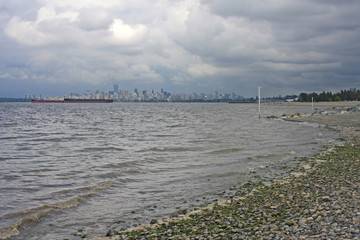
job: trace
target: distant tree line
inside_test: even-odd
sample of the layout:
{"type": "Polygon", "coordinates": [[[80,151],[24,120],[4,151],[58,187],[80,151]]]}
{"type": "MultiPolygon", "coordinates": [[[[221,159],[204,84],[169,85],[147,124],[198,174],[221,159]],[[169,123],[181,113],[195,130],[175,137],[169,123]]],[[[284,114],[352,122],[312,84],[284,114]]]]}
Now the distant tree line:
{"type": "Polygon", "coordinates": [[[333,94],[332,92],[325,92],[325,91],[319,94],[314,92],[309,94],[305,93],[301,93],[299,96],[298,101],[303,102],[311,102],[313,97],[314,102],[334,101],[351,101],[360,100],[360,90],[356,90],[356,88],[352,88],[348,90],[342,90],[338,93],[333,94]]]}

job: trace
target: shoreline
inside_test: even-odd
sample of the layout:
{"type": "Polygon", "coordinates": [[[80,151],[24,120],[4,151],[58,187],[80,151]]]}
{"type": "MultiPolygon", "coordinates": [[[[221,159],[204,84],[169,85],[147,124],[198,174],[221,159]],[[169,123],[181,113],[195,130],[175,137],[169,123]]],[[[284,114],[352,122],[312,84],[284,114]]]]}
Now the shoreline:
{"type": "MultiPolygon", "coordinates": [[[[321,107],[325,107],[329,108],[336,107],[352,107],[360,104],[360,101],[341,101],[337,102],[314,102],[314,108],[321,107]]],[[[273,103],[269,102],[271,103],[266,103],[264,104],[271,104],[287,106],[312,106],[312,103],[310,102],[283,102],[273,103]]]]}
{"type": "MultiPolygon", "coordinates": [[[[96,240],[121,239],[196,239],[201,237],[207,239],[238,238],[256,238],[267,239],[280,238],[293,239],[344,238],[348,239],[360,237],[359,178],[356,173],[360,171],[359,165],[360,145],[360,111],[354,113],[313,115],[286,117],[289,121],[317,123],[342,133],[346,137],[344,145],[332,147],[314,156],[304,159],[295,166],[289,165],[285,176],[280,179],[273,179],[272,183],[263,183],[261,178],[257,181],[251,181],[240,186],[237,191],[242,197],[235,195],[231,196],[226,199],[191,212],[185,213],[178,218],[164,219],[160,221],[154,219],[151,225],[144,225],[137,228],[121,231],[109,230],[108,237],[96,238],[96,240]],[[344,176],[343,180],[340,176],[344,176]]],[[[340,106],[345,109],[352,105],[340,106]]]]}

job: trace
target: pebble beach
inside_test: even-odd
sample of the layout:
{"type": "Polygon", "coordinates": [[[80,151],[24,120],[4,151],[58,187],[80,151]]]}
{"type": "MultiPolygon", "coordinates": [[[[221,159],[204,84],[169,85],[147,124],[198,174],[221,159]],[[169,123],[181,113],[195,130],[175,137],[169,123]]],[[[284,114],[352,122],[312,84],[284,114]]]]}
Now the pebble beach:
{"type": "Polygon", "coordinates": [[[217,202],[192,210],[182,210],[177,217],[166,219],[153,219],[149,225],[127,230],[109,229],[107,236],[96,240],[123,239],[360,239],[360,106],[352,102],[341,105],[330,105],[306,115],[298,114],[290,116],[282,116],[284,120],[316,123],[340,132],[344,138],[343,142],[309,158],[302,159],[296,166],[289,167],[286,175],[278,179],[274,179],[270,182],[260,179],[238,186],[233,195],[217,202]]]}

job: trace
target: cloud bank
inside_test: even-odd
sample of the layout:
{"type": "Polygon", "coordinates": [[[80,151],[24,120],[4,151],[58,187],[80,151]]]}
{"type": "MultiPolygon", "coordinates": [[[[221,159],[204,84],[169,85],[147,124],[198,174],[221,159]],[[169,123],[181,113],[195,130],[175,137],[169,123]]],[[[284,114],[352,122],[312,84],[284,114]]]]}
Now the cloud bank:
{"type": "Polygon", "coordinates": [[[360,72],[359,68],[360,48],[360,24],[358,13],[360,2],[351,0],[347,1],[303,0],[305,1],[257,0],[232,1],[226,0],[161,0],[152,1],[142,0],[127,1],[105,0],[83,0],[71,1],[39,0],[35,3],[23,0],[0,1],[0,23],[3,30],[0,36],[2,56],[0,62],[0,94],[12,92],[16,82],[20,86],[35,87],[46,86],[62,86],[61,90],[77,87],[90,89],[103,86],[111,87],[115,83],[125,89],[134,87],[147,89],[164,87],[174,92],[211,91],[237,92],[246,96],[256,95],[256,85],[262,85],[267,95],[327,90],[336,91],[343,88],[360,87],[360,72]]]}

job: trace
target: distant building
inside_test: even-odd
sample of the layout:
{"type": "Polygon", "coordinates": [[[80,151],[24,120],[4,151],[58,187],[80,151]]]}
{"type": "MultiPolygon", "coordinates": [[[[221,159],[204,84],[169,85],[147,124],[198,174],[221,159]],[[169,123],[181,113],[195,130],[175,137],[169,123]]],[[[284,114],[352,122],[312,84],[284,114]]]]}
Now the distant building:
{"type": "Polygon", "coordinates": [[[119,93],[119,88],[118,84],[115,84],[114,87],[114,93],[117,94],[119,93]]]}

